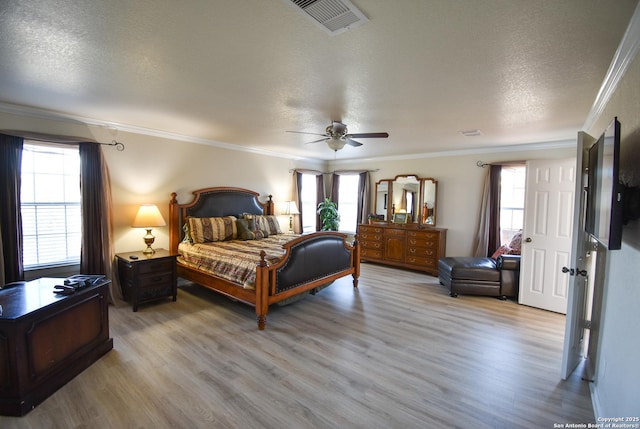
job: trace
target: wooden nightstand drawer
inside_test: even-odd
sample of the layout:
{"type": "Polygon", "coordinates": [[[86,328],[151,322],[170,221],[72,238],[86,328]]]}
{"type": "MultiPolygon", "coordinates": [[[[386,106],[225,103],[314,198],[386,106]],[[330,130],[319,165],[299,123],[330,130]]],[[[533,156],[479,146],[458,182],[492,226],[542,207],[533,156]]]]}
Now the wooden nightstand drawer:
{"type": "Polygon", "coordinates": [[[171,259],[163,259],[155,261],[140,261],[139,275],[152,274],[156,274],[160,272],[172,272],[175,261],[172,257],[171,259]]]}
{"type": "Polygon", "coordinates": [[[151,287],[158,285],[167,285],[171,286],[173,279],[173,271],[162,273],[157,273],[146,275],[142,275],[139,277],[138,286],[142,288],[151,287]]]}

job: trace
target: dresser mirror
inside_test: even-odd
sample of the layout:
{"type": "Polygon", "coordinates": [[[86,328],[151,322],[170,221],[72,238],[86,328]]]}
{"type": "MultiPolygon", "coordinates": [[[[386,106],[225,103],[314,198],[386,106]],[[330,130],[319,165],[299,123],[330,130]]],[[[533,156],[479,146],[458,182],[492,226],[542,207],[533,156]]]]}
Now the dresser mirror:
{"type": "Polygon", "coordinates": [[[374,206],[376,215],[374,221],[402,223],[415,223],[436,226],[436,209],[437,181],[430,178],[426,179],[413,175],[399,175],[392,179],[384,179],[376,182],[375,199],[374,206]]]}

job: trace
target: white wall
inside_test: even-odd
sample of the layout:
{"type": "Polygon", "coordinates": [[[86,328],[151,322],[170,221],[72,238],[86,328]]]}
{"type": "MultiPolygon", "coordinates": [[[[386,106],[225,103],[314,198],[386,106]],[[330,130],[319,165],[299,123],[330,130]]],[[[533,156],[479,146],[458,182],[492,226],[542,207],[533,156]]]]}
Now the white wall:
{"type": "MultiPolygon", "coordinates": [[[[624,227],[622,249],[607,252],[607,267],[605,276],[603,312],[600,335],[599,354],[596,364],[596,372],[592,390],[596,417],[640,417],[640,367],[638,363],[640,355],[640,284],[638,273],[638,265],[640,261],[640,220],[635,220],[624,227]]],[[[629,185],[640,186],[640,59],[637,55],[606,107],[591,129],[586,131],[597,139],[615,116],[620,120],[622,133],[621,152],[621,176],[629,185]]]]}

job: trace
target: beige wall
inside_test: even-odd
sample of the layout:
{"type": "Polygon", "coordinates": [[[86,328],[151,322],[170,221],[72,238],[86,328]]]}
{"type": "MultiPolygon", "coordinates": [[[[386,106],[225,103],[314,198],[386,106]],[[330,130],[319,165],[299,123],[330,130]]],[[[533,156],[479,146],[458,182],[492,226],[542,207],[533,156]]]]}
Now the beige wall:
{"type": "MultiPolygon", "coordinates": [[[[189,202],[193,190],[213,186],[235,186],[254,190],[265,196],[272,194],[275,202],[291,199],[291,168],[334,169],[333,165],[326,166],[320,161],[298,160],[222,148],[201,144],[130,133],[109,131],[105,128],[74,123],[0,113],[0,129],[15,129],[46,133],[79,136],[108,143],[115,138],[125,144],[125,150],[121,152],[112,147],[104,147],[105,156],[110,170],[114,208],[116,252],[132,251],[141,247],[143,231],[131,228],[130,224],[139,205],[145,203],[157,203],[164,217],[168,220],[168,204],[172,191],[177,193],[179,202],[189,202]]],[[[463,256],[471,254],[483,184],[488,169],[475,166],[478,160],[488,163],[502,161],[573,157],[576,149],[569,147],[527,151],[509,149],[501,152],[478,153],[471,155],[430,156],[411,159],[367,161],[340,161],[335,165],[335,169],[363,169],[378,170],[372,173],[372,182],[402,174],[413,174],[438,180],[438,203],[437,218],[438,226],[448,228],[447,255],[463,256]]],[[[168,247],[168,226],[153,229],[156,240],[154,247],[168,247]]]]}
{"type": "MultiPolygon", "coordinates": [[[[167,221],[171,193],[176,192],[180,203],[190,202],[193,190],[215,186],[234,186],[254,190],[266,198],[271,193],[275,202],[291,199],[292,179],[289,170],[295,168],[323,169],[325,162],[306,161],[226,149],[208,145],[122,132],[118,132],[115,137],[125,144],[125,150],[121,152],[112,147],[102,147],[110,170],[114,211],[115,252],[131,251],[144,248],[142,237],[145,231],[129,227],[139,205],[145,203],[156,203],[167,221]]],[[[0,130],[27,130],[33,132],[76,136],[108,143],[114,139],[113,132],[101,127],[88,126],[83,124],[0,113],[0,130]]],[[[154,247],[168,248],[168,226],[152,229],[156,239],[154,247]]]]}
{"type": "Polygon", "coordinates": [[[472,254],[473,240],[480,208],[482,191],[488,168],[476,167],[477,160],[485,163],[539,159],[575,158],[575,144],[564,144],[569,147],[536,150],[516,151],[512,149],[501,152],[481,153],[470,155],[421,157],[423,158],[382,161],[366,161],[338,162],[335,169],[360,169],[379,170],[371,173],[373,182],[383,179],[393,178],[400,174],[414,174],[420,177],[433,178],[438,181],[437,200],[437,226],[447,228],[447,256],[467,256],[472,254]]]}

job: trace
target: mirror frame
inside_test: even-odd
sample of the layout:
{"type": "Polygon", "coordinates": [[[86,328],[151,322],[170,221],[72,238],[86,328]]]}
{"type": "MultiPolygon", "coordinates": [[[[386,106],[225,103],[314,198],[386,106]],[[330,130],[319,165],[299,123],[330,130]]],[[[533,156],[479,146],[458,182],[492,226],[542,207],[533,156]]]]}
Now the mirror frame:
{"type": "Polygon", "coordinates": [[[408,224],[415,224],[429,226],[436,226],[437,203],[437,180],[430,178],[422,178],[415,174],[401,174],[392,179],[381,179],[375,183],[373,208],[375,214],[381,213],[378,205],[381,204],[380,208],[383,212],[385,216],[385,220],[376,220],[374,221],[385,223],[392,223],[394,216],[394,206],[393,185],[400,177],[415,177],[417,182],[419,195],[414,204],[416,204],[416,216],[408,224]],[[387,192],[382,194],[387,199],[383,203],[379,201],[380,193],[378,190],[381,185],[386,183],[387,192]],[[426,195],[427,187],[433,188],[433,199],[431,203],[427,200],[430,197],[426,195]]]}

